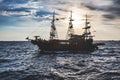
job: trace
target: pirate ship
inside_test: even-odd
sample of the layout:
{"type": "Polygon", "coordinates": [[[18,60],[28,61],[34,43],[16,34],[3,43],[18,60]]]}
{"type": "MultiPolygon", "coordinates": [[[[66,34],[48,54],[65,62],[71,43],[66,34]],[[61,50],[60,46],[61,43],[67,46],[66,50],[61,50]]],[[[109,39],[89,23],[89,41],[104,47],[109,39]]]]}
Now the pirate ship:
{"type": "Polygon", "coordinates": [[[31,43],[38,46],[41,51],[93,51],[97,49],[98,47],[98,45],[93,43],[93,37],[95,37],[91,35],[90,28],[91,28],[90,23],[88,20],[88,16],[86,14],[85,23],[85,27],[83,28],[84,30],[83,34],[79,35],[81,34],[74,34],[74,31],[72,21],[73,21],[72,16],[72,10],[71,13],[69,20],[69,25],[67,33],[67,39],[63,40],[58,39],[57,31],[56,28],[55,23],[56,19],[55,16],[55,12],[53,12],[53,14],[51,24],[50,38],[49,40],[45,40],[43,39],[38,36],[34,36],[35,38],[36,39],[32,39],[26,38],[31,41],[31,43]]]}

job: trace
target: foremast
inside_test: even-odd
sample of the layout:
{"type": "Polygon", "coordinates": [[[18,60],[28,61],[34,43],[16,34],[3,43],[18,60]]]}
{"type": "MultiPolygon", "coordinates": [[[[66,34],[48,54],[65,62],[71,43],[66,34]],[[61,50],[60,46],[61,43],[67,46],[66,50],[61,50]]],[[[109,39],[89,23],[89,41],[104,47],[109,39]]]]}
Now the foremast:
{"type": "Polygon", "coordinates": [[[50,36],[50,40],[53,40],[58,38],[57,29],[56,31],[55,22],[55,10],[53,13],[53,18],[51,23],[51,27],[50,36]]]}
{"type": "Polygon", "coordinates": [[[74,21],[72,18],[72,12],[71,10],[71,15],[69,19],[71,19],[69,21],[69,25],[66,38],[69,39],[71,36],[72,34],[73,36],[74,32],[72,21],[74,21]]]}

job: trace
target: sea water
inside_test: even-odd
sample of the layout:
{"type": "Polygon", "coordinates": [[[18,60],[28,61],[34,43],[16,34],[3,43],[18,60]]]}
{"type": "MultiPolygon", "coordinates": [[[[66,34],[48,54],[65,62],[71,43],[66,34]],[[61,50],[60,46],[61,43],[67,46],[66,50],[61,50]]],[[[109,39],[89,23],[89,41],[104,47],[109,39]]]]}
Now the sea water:
{"type": "Polygon", "coordinates": [[[120,80],[120,41],[99,41],[105,43],[105,45],[104,46],[100,46],[99,49],[93,52],[60,52],[52,54],[53,53],[49,54],[40,53],[37,47],[38,46],[33,45],[29,42],[19,41],[1,41],[0,44],[0,80],[120,80]]]}

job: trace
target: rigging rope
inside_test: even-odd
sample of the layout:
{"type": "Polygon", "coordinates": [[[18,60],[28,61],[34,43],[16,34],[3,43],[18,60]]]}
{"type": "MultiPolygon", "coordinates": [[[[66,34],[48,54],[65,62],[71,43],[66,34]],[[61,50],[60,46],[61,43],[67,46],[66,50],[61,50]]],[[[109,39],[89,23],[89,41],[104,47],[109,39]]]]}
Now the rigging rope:
{"type": "Polygon", "coordinates": [[[39,27],[38,27],[27,36],[30,37],[30,35],[31,35],[38,30],[39,27]]]}

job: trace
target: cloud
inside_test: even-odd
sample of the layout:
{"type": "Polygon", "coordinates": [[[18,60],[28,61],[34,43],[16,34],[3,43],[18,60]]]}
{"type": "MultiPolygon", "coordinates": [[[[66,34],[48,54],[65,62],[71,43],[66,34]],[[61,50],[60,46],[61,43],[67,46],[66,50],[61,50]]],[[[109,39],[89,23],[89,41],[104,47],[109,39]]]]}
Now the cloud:
{"type": "MultiPolygon", "coordinates": [[[[17,6],[17,4],[23,4],[27,3],[27,0],[4,0],[0,2],[1,6],[0,4],[0,15],[4,15],[5,17],[4,13],[7,14],[8,17],[10,13],[10,16],[12,12],[13,14],[17,12],[24,12],[29,13],[30,12],[32,8],[20,7],[17,6]]],[[[19,16],[19,13],[18,14],[19,16]]],[[[17,15],[17,14],[16,13],[16,15],[17,15]]],[[[22,14],[21,13],[21,15],[22,15],[22,14]]]]}
{"type": "Polygon", "coordinates": [[[34,15],[36,17],[40,17],[47,16],[52,14],[52,10],[57,10],[63,12],[68,12],[72,9],[69,7],[79,6],[80,6],[80,5],[85,7],[89,9],[90,10],[94,11],[98,12],[96,11],[100,11],[107,12],[102,15],[102,17],[103,17],[107,19],[117,19],[115,18],[120,17],[120,0],[84,0],[86,1],[78,0],[73,0],[75,1],[69,0],[56,0],[58,1],[54,0],[1,0],[0,3],[1,4],[0,7],[0,15],[4,15],[4,13],[6,14],[7,12],[7,16],[11,16],[11,14],[16,15],[14,16],[19,16],[19,17],[23,15],[24,16],[32,16],[34,15]],[[19,13],[20,11],[20,15],[19,13]]]}
{"type": "Polygon", "coordinates": [[[28,2],[30,0],[2,0],[1,3],[3,3],[7,5],[16,4],[23,4],[28,2]]]}
{"type": "MultiPolygon", "coordinates": [[[[43,0],[35,0],[37,1],[33,0],[1,0],[0,3],[1,4],[0,7],[0,25],[3,26],[10,26],[14,25],[12,26],[17,26],[17,24],[22,22],[26,20],[27,21],[29,19],[33,20],[40,21],[48,19],[49,21],[49,15],[52,15],[53,12],[48,10],[47,8],[40,7],[45,4],[44,2],[46,2],[43,0]]],[[[48,2],[47,1],[47,0],[45,1],[47,2],[46,3],[50,3],[48,2]]]]}
{"type": "Polygon", "coordinates": [[[114,19],[120,17],[120,6],[119,6],[120,5],[120,0],[99,0],[99,3],[97,2],[98,0],[94,0],[93,2],[92,0],[88,0],[89,2],[86,3],[82,3],[82,5],[89,9],[94,11],[103,11],[103,12],[106,12],[106,14],[103,14],[103,17],[108,19],[114,19]],[[106,3],[104,1],[106,1],[106,3]],[[100,5],[99,5],[100,4],[100,5]]]}
{"type": "Polygon", "coordinates": [[[115,19],[115,16],[110,14],[104,14],[106,15],[101,15],[104,17],[108,19],[115,19]]]}
{"type": "Polygon", "coordinates": [[[54,13],[47,10],[40,10],[36,12],[35,16],[40,16],[41,17],[46,15],[50,15],[54,13]]]}
{"type": "MultiPolygon", "coordinates": [[[[68,28],[64,26],[68,26],[68,19],[70,15],[69,16],[71,10],[73,10],[73,16],[75,19],[76,20],[72,23],[76,22],[77,25],[73,25],[76,27],[79,26],[83,26],[82,21],[83,20],[77,20],[78,18],[83,19],[83,15],[87,13],[90,15],[92,14],[93,15],[91,20],[91,22],[93,18],[93,26],[96,26],[96,30],[100,31],[107,33],[106,31],[102,31],[104,30],[108,30],[109,33],[114,30],[118,35],[119,31],[115,31],[115,29],[114,27],[119,27],[118,23],[119,24],[118,20],[120,17],[120,0],[0,0],[0,28],[3,27],[1,28],[5,27],[6,31],[2,31],[5,33],[4,34],[10,33],[6,30],[9,30],[11,28],[11,31],[13,34],[14,35],[17,33],[21,34],[21,32],[14,32],[12,31],[16,28],[19,31],[27,30],[23,32],[26,33],[30,27],[32,32],[32,29],[33,31],[35,27],[40,27],[46,29],[42,32],[37,32],[41,34],[45,31],[49,34],[49,32],[45,30],[48,30],[49,30],[50,26],[50,19],[51,21],[53,11],[56,10],[57,14],[56,19],[57,17],[57,20],[62,20],[58,22],[56,21],[56,27],[59,29],[57,30],[63,32],[67,31],[62,29],[66,29],[68,28]],[[110,32],[109,30],[108,28],[112,27],[113,25],[113,29],[110,32]],[[80,23],[78,26],[77,22],[80,23]],[[63,26],[65,27],[60,27],[63,26]],[[62,21],[63,20],[65,21],[62,21]],[[108,26],[110,27],[107,27],[108,26]],[[45,27],[47,28],[44,28],[45,27]]],[[[101,32],[99,33],[101,36],[101,32]]],[[[21,35],[24,36],[25,38],[25,35],[21,35]]],[[[111,36],[113,35],[112,33],[111,36]]],[[[104,36],[103,34],[102,37],[104,36]]],[[[4,35],[3,38],[4,40],[4,35]]],[[[16,36],[19,37],[21,36],[16,36]]],[[[63,36],[62,34],[61,36],[63,36]]],[[[14,38],[16,37],[12,37],[14,38]]],[[[0,30],[1,31],[3,30],[0,30]]]]}
{"type": "Polygon", "coordinates": [[[1,8],[0,6],[1,12],[7,11],[8,12],[30,12],[31,8],[23,8],[25,7],[17,8],[5,8],[7,7],[1,8]]]}
{"type": "Polygon", "coordinates": [[[120,2],[120,0],[113,0],[115,4],[119,6],[120,2]]]}
{"type": "Polygon", "coordinates": [[[71,11],[67,9],[57,8],[55,9],[65,12],[69,12],[71,11]]]}

